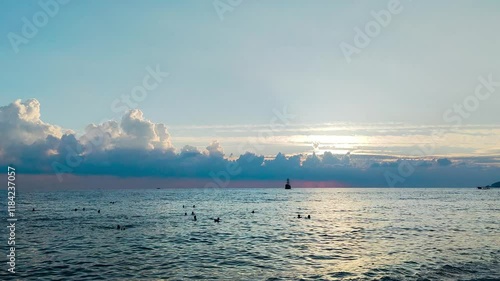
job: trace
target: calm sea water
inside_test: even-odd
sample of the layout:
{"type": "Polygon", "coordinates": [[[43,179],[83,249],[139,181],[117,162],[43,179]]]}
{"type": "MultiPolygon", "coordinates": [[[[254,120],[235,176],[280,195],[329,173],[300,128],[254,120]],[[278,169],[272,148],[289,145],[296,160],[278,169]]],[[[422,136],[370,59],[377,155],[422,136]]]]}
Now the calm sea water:
{"type": "MultiPolygon", "coordinates": [[[[18,193],[18,219],[16,231],[17,244],[16,278],[20,280],[234,280],[500,280],[500,190],[448,189],[286,189],[271,189],[190,189],[70,191],[18,193]],[[304,216],[311,215],[311,219],[297,219],[298,214],[304,216]],[[213,217],[220,217],[221,223],[214,223],[213,217]],[[197,221],[193,221],[191,211],[196,213],[197,221]],[[118,223],[126,230],[116,230],[118,223]]],[[[8,232],[1,226],[2,248],[6,254],[8,232]]],[[[0,280],[11,279],[4,261],[0,280]]],[[[2,192],[1,209],[5,219],[6,197],[2,192]]]]}

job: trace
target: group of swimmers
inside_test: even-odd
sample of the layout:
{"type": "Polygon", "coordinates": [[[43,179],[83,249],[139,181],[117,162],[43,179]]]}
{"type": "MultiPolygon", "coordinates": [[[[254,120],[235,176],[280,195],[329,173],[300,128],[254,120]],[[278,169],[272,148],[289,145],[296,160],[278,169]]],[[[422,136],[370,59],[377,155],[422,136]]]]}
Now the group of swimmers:
{"type": "MultiPolygon", "coordinates": [[[[85,211],[87,209],[83,208],[82,207],[82,211],[85,211]]],[[[75,208],[74,211],[78,211],[78,208],[75,208]]],[[[100,213],[100,209],[99,210],[98,208],[97,213],[100,213]]],[[[35,210],[33,207],[33,212],[35,210]]]]}
{"type": "MultiPolygon", "coordinates": [[[[78,208],[75,208],[74,211],[78,211],[78,208]]],[[[87,209],[84,208],[81,210],[85,211],[87,209]]],[[[35,209],[35,208],[33,208],[32,210],[34,213],[35,209]]],[[[100,213],[100,209],[96,212],[100,213]]]]}
{"type": "MultiPolygon", "coordinates": [[[[196,215],[194,211],[192,211],[191,214],[193,216],[193,220],[196,221],[197,221],[197,219],[196,215]]],[[[220,218],[218,216],[215,220],[215,218],[213,219],[215,223],[216,222],[218,223],[220,222],[220,218]]],[[[308,216],[303,218],[307,219],[311,219],[311,216],[309,215],[306,215],[308,216]]],[[[302,218],[302,217],[299,213],[297,217],[298,219],[302,218]]],[[[256,211],[252,210],[251,213],[254,214],[255,212],[256,211]]],[[[188,215],[186,211],[184,215],[186,216],[188,215]]],[[[185,208],[185,205],[181,206],[184,208],[185,208]]],[[[193,208],[195,208],[195,205],[193,205],[193,208]]]]}
{"type": "MultiPolygon", "coordinates": [[[[191,213],[192,217],[193,215],[193,220],[196,221],[197,221],[197,218],[193,210],[191,213]]],[[[187,212],[185,212],[185,216],[187,216],[187,212]]],[[[193,205],[193,209],[194,208],[197,206],[193,205]]],[[[181,206],[184,208],[185,208],[185,205],[181,206]]]]}
{"type": "MultiPolygon", "coordinates": [[[[196,215],[194,211],[192,211],[191,214],[193,217],[193,221],[197,221],[197,219],[196,215]]],[[[217,218],[212,220],[214,220],[214,222],[218,223],[220,222],[220,218],[218,216],[217,218]]],[[[184,215],[187,216],[187,212],[186,211],[184,215]]],[[[194,206],[193,204],[193,208],[196,208],[195,204],[194,206]]],[[[185,208],[185,205],[181,206],[184,208],[185,208]]],[[[254,213],[254,211],[251,212],[254,213]]]]}
{"type": "MultiPolygon", "coordinates": [[[[191,214],[193,217],[193,221],[197,221],[197,219],[196,215],[194,211],[192,211],[191,214]]],[[[125,230],[125,228],[119,225],[117,225],[116,229],[119,230],[125,230]]],[[[220,218],[218,217],[215,219],[214,217],[214,222],[218,223],[220,222],[220,218]]],[[[304,218],[308,219],[311,219],[311,216],[309,215],[306,217],[304,218]]],[[[300,214],[298,214],[297,218],[302,218],[300,214]]],[[[115,204],[116,202],[115,200],[114,202],[110,202],[111,204],[115,204]]],[[[35,211],[35,207],[31,210],[34,212],[35,211]]],[[[251,213],[254,214],[255,212],[253,209],[251,213]]],[[[75,207],[74,211],[78,211],[77,207],[76,209],[75,207]]],[[[184,215],[187,216],[187,212],[186,211],[184,215]]],[[[181,207],[185,208],[185,204],[181,207]]],[[[194,206],[193,204],[193,208],[196,208],[195,204],[194,206]]],[[[81,210],[85,211],[85,207],[81,210]]],[[[100,213],[100,209],[96,212],[100,213]]]]}

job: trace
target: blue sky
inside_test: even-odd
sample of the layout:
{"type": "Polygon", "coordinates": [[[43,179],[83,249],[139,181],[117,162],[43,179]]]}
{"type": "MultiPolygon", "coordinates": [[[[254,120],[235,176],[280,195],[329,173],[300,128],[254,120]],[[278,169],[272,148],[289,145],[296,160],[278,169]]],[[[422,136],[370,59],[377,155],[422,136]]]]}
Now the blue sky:
{"type": "MultiPolygon", "coordinates": [[[[20,46],[20,52],[15,55],[7,38],[9,32],[20,33],[23,24],[21,18],[30,18],[41,9],[37,1],[3,1],[1,32],[3,36],[0,52],[3,72],[0,78],[0,104],[7,104],[18,98],[37,98],[45,108],[44,117],[46,121],[77,130],[89,123],[113,117],[109,106],[114,99],[129,92],[143,78],[145,67],[158,64],[172,75],[139,106],[151,119],[173,125],[191,124],[258,124],[267,122],[274,108],[288,105],[304,122],[330,122],[334,121],[375,122],[397,121],[442,124],[441,112],[473,91],[478,76],[499,72],[500,58],[497,54],[500,44],[497,28],[500,24],[500,4],[495,1],[454,1],[452,6],[446,2],[401,0],[403,10],[350,64],[346,63],[338,44],[344,41],[352,44],[355,27],[362,27],[373,18],[369,12],[386,9],[387,1],[244,1],[220,20],[211,1],[109,1],[71,1],[59,10],[28,44],[20,46]]],[[[495,108],[493,103],[480,105],[483,113],[471,117],[469,123],[499,123],[493,112],[495,108]]]]}
{"type": "Polygon", "coordinates": [[[443,114],[472,95],[480,82],[479,77],[500,81],[500,36],[497,29],[500,24],[500,3],[496,1],[400,1],[400,12],[392,15],[389,23],[348,63],[340,47],[342,43],[355,44],[356,28],[363,30],[374,18],[373,14],[388,9],[389,1],[242,1],[220,16],[213,4],[229,1],[74,1],[58,5],[59,9],[28,43],[19,45],[16,54],[8,34],[22,35],[23,17],[31,21],[45,3],[57,2],[43,1],[2,1],[0,12],[0,66],[0,106],[6,106],[17,100],[37,99],[41,105],[41,121],[75,131],[81,138],[87,125],[111,119],[120,122],[124,112],[114,112],[112,104],[124,95],[129,96],[133,88],[142,84],[149,68],[158,68],[170,74],[133,107],[141,110],[145,118],[156,124],[165,124],[170,135],[168,140],[178,150],[188,144],[203,150],[212,140],[218,140],[225,149],[226,156],[244,154],[237,147],[242,141],[256,136],[284,107],[295,116],[293,123],[272,132],[273,137],[267,139],[258,153],[269,156],[282,152],[290,154],[331,151],[335,153],[374,154],[393,157],[414,155],[411,148],[416,144],[433,142],[428,135],[437,126],[445,126],[447,134],[430,157],[495,157],[500,154],[494,143],[500,140],[498,111],[500,88],[478,104],[476,109],[461,120],[459,128],[448,129],[455,123],[443,118],[443,114]],[[381,131],[393,130],[390,137],[380,138],[381,131]],[[314,148],[311,143],[319,143],[323,149],[314,148]]]}

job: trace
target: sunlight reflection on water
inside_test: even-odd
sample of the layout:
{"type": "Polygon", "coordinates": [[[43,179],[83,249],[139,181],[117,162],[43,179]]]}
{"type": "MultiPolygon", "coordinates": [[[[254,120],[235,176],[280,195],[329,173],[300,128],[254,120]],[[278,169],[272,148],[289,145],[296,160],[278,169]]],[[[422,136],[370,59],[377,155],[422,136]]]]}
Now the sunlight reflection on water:
{"type": "MultiPolygon", "coordinates": [[[[500,278],[500,203],[500,190],[479,191],[471,189],[294,189],[287,191],[283,189],[164,189],[160,190],[67,191],[18,194],[18,249],[17,278],[26,279],[96,280],[101,279],[241,280],[373,280],[472,280],[500,278]],[[297,219],[298,213],[303,216],[311,215],[311,219],[297,219]],[[196,212],[197,222],[192,220],[191,211],[196,212]],[[212,222],[215,217],[221,217],[221,223],[212,222]],[[116,230],[118,224],[126,230],[116,230]]],[[[2,281],[5,275],[5,271],[0,274],[2,281]]],[[[6,209],[3,199],[2,211],[6,209]]]]}

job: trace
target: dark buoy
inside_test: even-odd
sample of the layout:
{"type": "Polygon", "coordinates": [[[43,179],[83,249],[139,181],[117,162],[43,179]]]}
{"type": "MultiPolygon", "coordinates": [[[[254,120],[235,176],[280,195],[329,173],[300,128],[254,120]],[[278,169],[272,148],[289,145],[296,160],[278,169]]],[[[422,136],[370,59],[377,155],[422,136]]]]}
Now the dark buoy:
{"type": "Polygon", "coordinates": [[[74,211],[77,211],[79,209],[75,208],[74,211]]]}
{"type": "Polygon", "coordinates": [[[256,212],[253,210],[252,210],[251,214],[252,212],[252,214],[256,212]]]}
{"type": "Polygon", "coordinates": [[[83,211],[85,211],[85,208],[83,208],[83,211]]]}
{"type": "Polygon", "coordinates": [[[308,214],[307,219],[311,219],[311,216],[309,215],[308,214]]]}
{"type": "Polygon", "coordinates": [[[100,210],[98,210],[98,213],[100,213],[100,210]]]}
{"type": "Polygon", "coordinates": [[[192,211],[191,215],[195,215],[194,211],[192,211]]]}
{"type": "Polygon", "coordinates": [[[120,230],[121,229],[120,225],[117,225],[117,228],[115,229],[120,230]]]}
{"type": "Polygon", "coordinates": [[[185,212],[185,216],[187,216],[187,212],[185,212]]]}
{"type": "Polygon", "coordinates": [[[185,208],[185,205],[184,205],[181,207],[185,208]]]}
{"type": "Polygon", "coordinates": [[[193,208],[195,208],[195,205],[193,205],[193,208]]]}
{"type": "Polygon", "coordinates": [[[285,185],[285,189],[291,189],[291,186],[290,181],[287,177],[287,181],[285,185]]]}
{"type": "Polygon", "coordinates": [[[32,210],[34,213],[35,209],[35,208],[33,208],[32,210]]]}
{"type": "Polygon", "coordinates": [[[197,219],[196,214],[193,219],[195,222],[197,219]]]}

